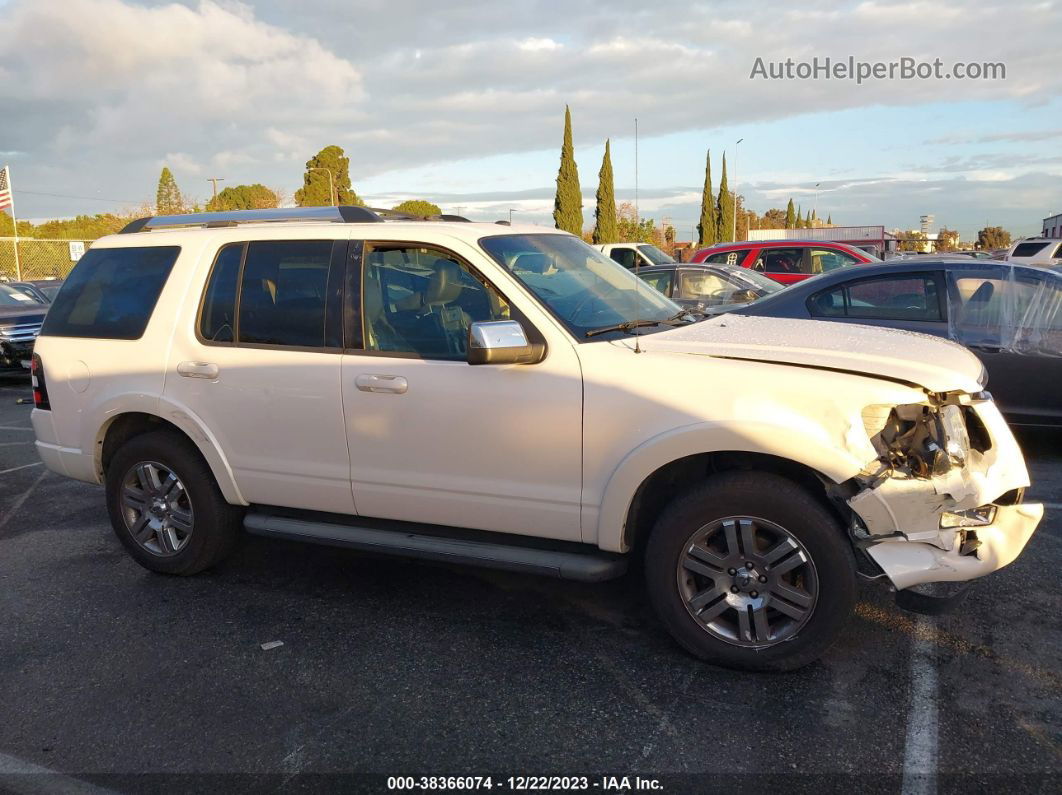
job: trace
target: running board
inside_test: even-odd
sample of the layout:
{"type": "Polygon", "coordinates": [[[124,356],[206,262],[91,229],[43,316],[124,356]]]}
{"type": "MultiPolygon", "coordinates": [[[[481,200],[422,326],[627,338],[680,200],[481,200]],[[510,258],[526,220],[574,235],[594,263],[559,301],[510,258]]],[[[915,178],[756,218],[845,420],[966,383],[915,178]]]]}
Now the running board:
{"type": "Polygon", "coordinates": [[[527,573],[585,582],[598,582],[623,576],[627,567],[626,556],[594,550],[586,553],[548,549],[487,541],[469,540],[352,525],[305,520],[252,512],[245,517],[244,526],[252,534],[356,549],[370,552],[527,573]]]}

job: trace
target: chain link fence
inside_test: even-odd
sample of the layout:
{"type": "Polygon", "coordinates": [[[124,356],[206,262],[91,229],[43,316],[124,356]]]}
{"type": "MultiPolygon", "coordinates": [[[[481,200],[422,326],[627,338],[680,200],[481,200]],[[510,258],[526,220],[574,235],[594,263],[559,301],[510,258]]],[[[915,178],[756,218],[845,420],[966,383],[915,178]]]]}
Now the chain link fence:
{"type": "Polygon", "coordinates": [[[80,257],[93,241],[89,240],[70,240],[23,238],[18,239],[18,257],[16,265],[15,248],[15,237],[0,237],[0,279],[17,280],[53,279],[65,279],[80,257]]]}

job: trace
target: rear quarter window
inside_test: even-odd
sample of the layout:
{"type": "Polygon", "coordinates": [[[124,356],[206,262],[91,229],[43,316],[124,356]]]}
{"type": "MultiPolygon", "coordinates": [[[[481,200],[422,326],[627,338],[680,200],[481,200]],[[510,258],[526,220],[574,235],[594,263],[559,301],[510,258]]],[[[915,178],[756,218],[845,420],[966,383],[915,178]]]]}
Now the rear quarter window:
{"type": "Polygon", "coordinates": [[[148,247],[92,248],[82,257],[69,276],[49,310],[41,332],[42,336],[137,340],[143,335],[159,296],[180,251],[178,246],[148,247]]]}
{"type": "Polygon", "coordinates": [[[1047,243],[1021,243],[1016,246],[1011,256],[1021,258],[1033,257],[1043,251],[1049,244],[1047,243]]]}

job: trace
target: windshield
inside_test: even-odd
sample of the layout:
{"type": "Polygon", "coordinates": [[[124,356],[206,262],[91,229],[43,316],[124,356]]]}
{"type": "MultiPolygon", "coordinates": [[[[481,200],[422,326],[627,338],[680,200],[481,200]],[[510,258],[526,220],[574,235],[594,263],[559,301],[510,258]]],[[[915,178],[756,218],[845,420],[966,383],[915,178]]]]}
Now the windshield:
{"type": "MultiPolygon", "coordinates": [[[[578,238],[558,234],[497,235],[481,239],[480,244],[491,257],[520,281],[579,339],[586,338],[587,333],[617,324],[649,323],[661,324],[639,329],[638,334],[665,328],[664,323],[683,313],[680,307],[645,283],[633,273],[578,238]]],[[[625,330],[617,329],[616,334],[623,334],[625,330]]]]}
{"type": "Polygon", "coordinates": [[[738,278],[742,279],[754,286],[760,295],[759,297],[781,291],[786,286],[772,279],[757,271],[751,269],[739,268],[738,278]]]}
{"type": "Polygon", "coordinates": [[[0,284],[0,306],[7,307],[36,308],[40,306],[41,302],[30,295],[5,284],[0,284]]]}
{"type": "Polygon", "coordinates": [[[655,265],[675,263],[673,259],[655,246],[650,244],[638,245],[638,250],[642,253],[655,265]]]}

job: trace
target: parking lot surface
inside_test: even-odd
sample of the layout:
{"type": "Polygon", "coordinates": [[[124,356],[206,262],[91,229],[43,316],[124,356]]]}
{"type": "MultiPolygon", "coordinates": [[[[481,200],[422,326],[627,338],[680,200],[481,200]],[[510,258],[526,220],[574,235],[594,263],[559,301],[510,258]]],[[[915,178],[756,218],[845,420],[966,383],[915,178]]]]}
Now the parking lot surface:
{"type": "Polygon", "coordinates": [[[1062,517],[1062,435],[1022,434],[1034,481],[1030,497],[1050,503],[1044,522],[1017,563],[977,584],[955,613],[930,619],[899,611],[884,586],[866,583],[849,629],[823,660],[791,675],[752,675],[708,667],[683,652],[654,620],[636,573],[598,586],[471,569],[431,565],[248,537],[235,555],[215,570],[185,580],[148,573],[125,554],[109,527],[101,489],[46,473],[33,448],[26,377],[0,377],[0,790],[102,787],[122,791],[207,789],[385,788],[384,776],[457,774],[494,777],[494,788],[508,789],[508,776],[588,775],[590,789],[607,789],[603,776],[659,776],[666,791],[795,789],[858,786],[866,791],[958,791],[1003,787],[1012,791],[1056,791],[1062,766],[1062,517]]]}

